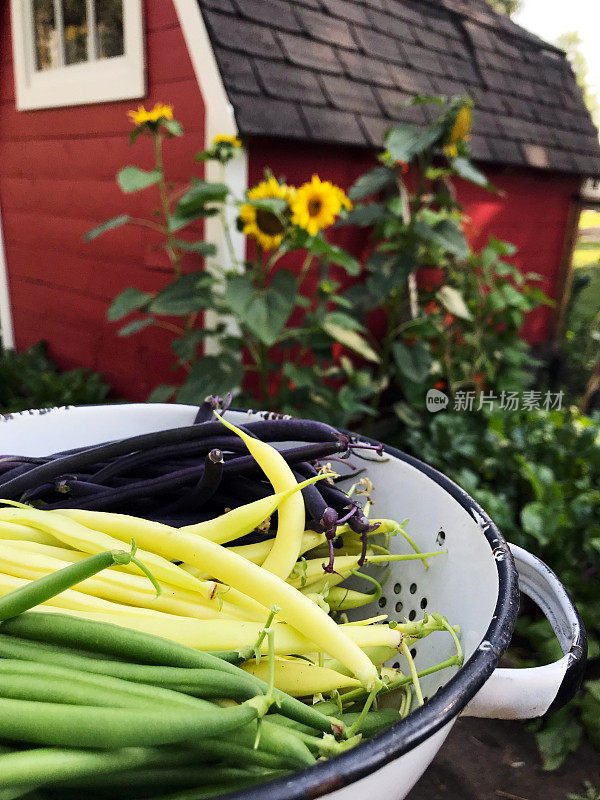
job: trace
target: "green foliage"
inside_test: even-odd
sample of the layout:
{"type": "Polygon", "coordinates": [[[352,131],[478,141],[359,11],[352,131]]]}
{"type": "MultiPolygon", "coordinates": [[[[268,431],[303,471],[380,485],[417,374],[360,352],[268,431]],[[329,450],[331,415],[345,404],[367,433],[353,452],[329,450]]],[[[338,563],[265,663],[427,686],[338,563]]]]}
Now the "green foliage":
{"type": "Polygon", "coordinates": [[[129,223],[131,219],[129,215],[121,214],[102,223],[86,233],[84,240],[87,241],[91,241],[107,231],[117,228],[129,223]]]}
{"type": "Polygon", "coordinates": [[[9,413],[28,409],[70,405],[82,405],[102,403],[108,395],[109,387],[100,375],[87,369],[75,369],[61,373],[47,355],[47,347],[44,342],[40,342],[23,353],[0,350],[0,413],[9,413]]]}
{"type": "Polygon", "coordinates": [[[578,84],[582,92],[587,107],[597,126],[600,122],[600,99],[598,94],[590,83],[590,68],[585,54],[582,49],[583,43],[579,31],[565,31],[556,39],[556,45],[565,51],[568,59],[573,69],[578,84]]]}
{"type": "MultiPolygon", "coordinates": [[[[518,332],[526,312],[545,299],[506,259],[513,255],[512,246],[493,240],[478,254],[470,251],[463,229],[463,213],[451,184],[456,177],[491,190],[484,175],[470,162],[467,143],[472,104],[470,98],[415,97],[408,105],[428,103],[436,106],[436,119],[425,129],[401,124],[387,132],[378,165],[359,178],[349,192],[355,208],[342,212],[337,224],[372,228],[372,249],[363,269],[355,257],[328,241],[321,230],[315,235],[294,222],[287,188],[267,170],[259,191],[249,191],[244,199],[234,199],[227,184],[192,178],[188,186],[172,194],[164,174],[162,148],[170,132],[165,118],[135,129],[153,138],[156,167],[148,172],[129,165],[119,172],[117,182],[126,193],[157,185],[161,209],[147,220],[120,215],[92,230],[88,240],[128,222],[161,232],[174,276],[155,294],[129,287],[115,299],[107,315],[110,321],[125,321],[118,334],[126,337],[157,325],[172,333],[175,362],[188,373],[183,385],[161,387],[151,397],[171,397],[187,402],[200,402],[207,393],[236,388],[237,403],[273,407],[281,411],[329,419],[346,426],[364,417],[389,416],[416,421],[428,389],[435,385],[451,393],[463,389],[521,388],[532,365],[518,332]],[[240,228],[254,218],[264,237],[250,261],[238,263],[230,246],[228,268],[220,266],[217,250],[212,242],[190,241],[175,234],[202,219],[215,215],[223,225],[224,241],[232,243],[224,205],[233,203],[241,205],[240,228]],[[299,275],[278,267],[280,258],[302,252],[305,262],[299,275]],[[211,271],[182,269],[183,258],[212,256],[211,271]],[[421,267],[435,268],[440,273],[436,285],[417,285],[415,277],[421,267]],[[385,331],[380,341],[373,336],[367,321],[376,315],[383,320],[385,331]],[[200,328],[198,313],[210,309],[218,319],[211,329],[200,328]],[[342,269],[355,283],[344,292],[332,269],[342,269]],[[221,356],[200,357],[201,347],[213,340],[221,356]],[[317,289],[306,296],[303,285],[310,274],[316,277],[317,289]],[[405,183],[406,172],[418,176],[414,190],[405,183]]],[[[215,160],[224,166],[239,153],[239,140],[220,136],[197,160],[215,160]]]]}
{"type": "Polygon", "coordinates": [[[157,169],[148,172],[140,169],[135,166],[127,166],[120,171],[117,176],[117,182],[124,193],[132,193],[142,190],[158,183],[161,178],[161,172],[157,169]]]}
{"type": "Polygon", "coordinates": [[[486,0],[490,6],[500,13],[505,14],[509,16],[516,12],[520,8],[522,4],[521,0],[486,0]]]}
{"type": "Polygon", "coordinates": [[[385,318],[385,332],[381,341],[370,345],[378,355],[372,381],[377,388],[370,405],[375,409],[394,409],[403,423],[414,414],[414,409],[423,409],[426,391],[436,385],[452,394],[459,390],[512,390],[525,388],[533,363],[519,333],[525,314],[540,303],[549,301],[534,283],[534,275],[524,277],[507,259],[515,254],[512,245],[492,239],[479,254],[470,250],[463,230],[464,212],[456,200],[452,182],[457,178],[470,181],[488,191],[494,191],[483,174],[470,162],[465,134],[472,104],[468,98],[457,97],[443,103],[439,98],[417,98],[413,102],[439,104],[438,118],[424,131],[404,124],[388,131],[380,166],[358,179],[349,193],[358,203],[342,223],[373,227],[373,250],[366,262],[364,283],[353,288],[345,295],[353,304],[362,323],[366,315],[378,313],[385,318]],[[417,281],[414,276],[422,266],[431,269],[433,277],[417,281]],[[416,179],[416,188],[410,189],[403,176],[407,172],[416,179]],[[458,139],[455,129],[459,117],[464,123],[458,139]],[[413,410],[408,415],[406,401],[413,410]]]}
{"type": "Polygon", "coordinates": [[[584,786],[585,794],[581,794],[569,793],[567,796],[567,800],[600,800],[600,790],[595,789],[591,782],[585,780],[584,786]]]}
{"type": "MultiPolygon", "coordinates": [[[[445,413],[428,416],[420,427],[405,427],[396,443],[448,475],[477,500],[491,516],[507,539],[535,553],[555,570],[573,598],[583,618],[589,637],[589,656],[592,661],[600,660],[600,600],[598,592],[598,576],[600,569],[600,417],[589,418],[572,409],[545,411],[445,413]]],[[[569,753],[577,749],[584,726],[590,740],[600,748],[600,681],[587,682],[583,699],[550,716],[544,724],[537,724],[536,736],[546,770],[558,767],[569,753]]],[[[538,617],[527,616],[519,620],[517,632],[529,655],[536,653],[539,661],[548,663],[560,657],[560,649],[548,624],[538,617]]]]}

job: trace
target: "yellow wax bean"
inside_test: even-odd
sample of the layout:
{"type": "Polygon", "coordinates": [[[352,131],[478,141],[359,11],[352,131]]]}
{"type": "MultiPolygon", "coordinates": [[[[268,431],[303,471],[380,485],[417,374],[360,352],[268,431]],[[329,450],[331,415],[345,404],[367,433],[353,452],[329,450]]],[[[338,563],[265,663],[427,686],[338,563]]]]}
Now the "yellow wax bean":
{"type": "MultiPolygon", "coordinates": [[[[269,496],[233,509],[225,514],[203,522],[179,528],[181,532],[200,535],[211,541],[222,544],[236,540],[252,532],[277,510],[279,515],[285,503],[304,488],[325,478],[328,475],[318,475],[299,483],[294,480],[294,484],[286,489],[269,496]]],[[[300,495],[300,501],[302,505],[302,528],[304,531],[304,505],[300,495]]]]}
{"type": "MultiPolygon", "coordinates": [[[[141,547],[166,557],[181,560],[210,574],[213,578],[229,585],[268,608],[275,604],[280,607],[280,618],[304,632],[318,648],[327,651],[344,663],[361,682],[368,686],[373,686],[377,680],[377,672],[371,662],[336,623],[309,599],[275,575],[223,547],[201,537],[183,533],[179,530],[128,515],[110,514],[103,512],[85,512],[86,524],[95,524],[91,521],[99,514],[99,524],[103,526],[109,525],[115,536],[129,542],[133,538],[141,547]]],[[[70,515],[81,518],[76,511],[70,510],[70,515]]]]}
{"type": "Polygon", "coordinates": [[[289,577],[287,582],[296,588],[306,588],[318,581],[324,579],[331,579],[329,585],[332,586],[349,575],[352,570],[358,568],[359,553],[355,556],[336,556],[334,562],[334,567],[335,571],[341,573],[342,577],[333,573],[325,573],[323,568],[326,563],[322,558],[311,559],[298,563],[289,577]],[[335,581],[336,578],[340,580],[335,581]]]}
{"type": "MultiPolygon", "coordinates": [[[[37,529],[50,534],[61,541],[88,553],[93,553],[120,548],[121,544],[108,534],[92,530],[61,514],[57,515],[53,512],[42,511],[30,507],[24,508],[14,507],[9,508],[0,508],[0,520],[21,524],[26,523],[37,529]]],[[[158,580],[169,580],[174,584],[198,591],[198,581],[164,558],[139,549],[139,557],[153,573],[158,580]]]]}
{"type": "MultiPolygon", "coordinates": [[[[161,586],[161,595],[157,597],[153,587],[145,577],[114,572],[108,569],[91,578],[87,579],[71,588],[78,592],[129,606],[199,619],[215,619],[225,616],[231,618],[263,620],[265,615],[254,614],[249,610],[240,609],[224,602],[221,609],[199,602],[199,595],[190,593],[187,601],[178,596],[173,587],[161,586]]],[[[23,551],[16,548],[12,550],[0,544],[0,572],[13,576],[33,580],[68,566],[69,562],[32,552],[28,553],[27,562],[23,563],[23,551]]]]}
{"type": "MultiPolygon", "coordinates": [[[[133,613],[129,616],[93,612],[76,612],[78,616],[128,627],[132,629],[157,635],[203,651],[217,651],[253,648],[263,628],[263,624],[250,621],[224,620],[198,620],[153,612],[155,617],[133,613]]],[[[398,649],[404,637],[399,629],[392,629],[385,625],[337,627],[351,646],[360,652],[361,656],[369,665],[368,672],[377,674],[376,668],[360,648],[385,646],[398,649]]],[[[275,652],[279,655],[314,653],[315,643],[284,623],[273,623],[275,652]]],[[[266,637],[261,646],[261,654],[268,655],[268,642],[266,637]]],[[[52,608],[44,606],[35,610],[44,612],[52,608]]],[[[330,652],[333,647],[329,646],[325,652],[330,652]]]]}
{"type": "MultiPolygon", "coordinates": [[[[335,573],[325,573],[323,568],[325,563],[322,558],[317,558],[298,563],[288,580],[289,585],[302,589],[308,589],[312,592],[316,591],[313,587],[322,582],[324,577],[335,579],[335,573]]],[[[432,558],[447,553],[441,550],[435,552],[403,554],[374,554],[368,550],[364,564],[385,564],[397,561],[410,561],[419,560],[423,561],[427,558],[432,558]]],[[[360,555],[336,556],[334,562],[334,570],[347,578],[355,570],[359,568],[360,555]]],[[[333,586],[336,582],[332,580],[328,585],[333,586]]]]}
{"type": "MultiPolygon", "coordinates": [[[[334,573],[323,573],[323,577],[308,584],[304,587],[300,588],[301,593],[307,596],[311,596],[314,602],[318,596],[323,595],[327,589],[328,590],[335,587],[340,583],[348,578],[348,575],[342,575],[334,573]]],[[[324,602],[327,602],[326,597],[324,602]]]]}
{"type": "MultiPolygon", "coordinates": [[[[360,683],[356,679],[341,674],[333,670],[315,665],[303,660],[290,660],[278,658],[275,662],[275,684],[277,688],[295,697],[303,697],[335,690],[360,687],[360,683]]],[[[242,669],[263,680],[268,681],[269,675],[269,665],[267,660],[263,659],[258,664],[253,660],[242,665],[242,669]]]]}
{"type": "MultiPolygon", "coordinates": [[[[58,539],[87,553],[95,553],[113,549],[120,549],[122,542],[130,542],[133,537],[129,536],[119,540],[107,533],[89,528],[66,515],[28,508],[0,508],[0,519],[7,521],[14,521],[20,524],[24,522],[42,531],[49,532],[58,539]]],[[[214,602],[215,607],[219,607],[220,601],[216,594],[219,590],[228,588],[216,586],[213,581],[201,581],[170,562],[174,555],[164,557],[140,549],[137,554],[159,581],[164,581],[198,593],[214,602]]],[[[228,591],[228,600],[250,608],[257,613],[263,614],[263,608],[251,599],[232,591],[228,591]]],[[[132,563],[127,569],[139,575],[139,570],[132,563]]],[[[167,529],[176,532],[176,529],[167,529]]]]}
{"type": "MultiPolygon", "coordinates": [[[[206,590],[209,596],[177,587],[161,580],[162,597],[166,596],[194,607],[201,605],[206,608],[221,611],[234,618],[263,620],[269,612],[248,598],[248,605],[252,607],[243,607],[230,602],[226,599],[232,590],[213,581],[207,582],[206,590]]],[[[154,588],[145,577],[133,573],[127,569],[127,565],[116,565],[96,576],[99,581],[112,583],[147,594],[152,602],[156,595],[154,588]]],[[[70,563],[87,558],[89,554],[69,549],[50,546],[26,541],[10,540],[10,547],[17,548],[23,552],[44,555],[70,563]]],[[[4,547],[0,541],[0,551],[4,547]]],[[[32,558],[27,556],[29,564],[32,558]]]]}
{"type": "MultiPolygon", "coordinates": [[[[399,657],[397,648],[387,647],[365,647],[364,652],[376,666],[380,666],[390,659],[399,657]]],[[[323,665],[330,670],[333,670],[344,675],[348,675],[347,669],[338,661],[333,659],[325,658],[323,665]]]]}
{"type": "Polygon", "coordinates": [[[0,520],[0,540],[19,539],[23,540],[28,539],[42,544],[53,545],[59,545],[60,543],[56,538],[47,533],[32,528],[28,526],[0,520]]]}
{"type": "MultiPolygon", "coordinates": [[[[117,604],[70,589],[68,589],[47,601],[43,604],[57,608],[88,613],[89,612],[100,613],[111,619],[117,624],[123,619],[129,619],[129,616],[135,613],[135,616],[148,620],[150,627],[157,624],[162,617],[170,618],[170,616],[146,609],[135,609],[129,606],[117,604]]],[[[29,580],[2,573],[0,573],[0,597],[8,593],[31,583],[29,580]]],[[[128,625],[127,621],[123,624],[128,625]]]]}
{"type": "MultiPolygon", "coordinates": [[[[299,556],[305,520],[305,507],[301,494],[294,494],[281,504],[278,510],[278,529],[273,546],[262,565],[265,569],[284,579],[290,574],[299,556]]],[[[217,414],[225,426],[234,432],[242,439],[277,492],[285,491],[297,484],[292,471],[282,455],[272,446],[248,435],[217,414]]]]}
{"type": "Polygon", "coordinates": [[[303,593],[315,602],[320,603],[324,599],[327,604],[331,610],[348,610],[361,607],[371,602],[375,599],[372,594],[367,594],[349,589],[345,587],[333,586],[329,585],[329,590],[324,598],[321,594],[310,591],[304,591],[303,593]]]}
{"type": "MultiPolygon", "coordinates": [[[[14,549],[40,555],[46,555],[53,558],[57,558],[67,562],[74,563],[89,556],[89,554],[76,550],[65,547],[57,546],[43,543],[36,540],[28,540],[12,539],[10,540],[0,541],[0,548],[7,545],[14,549]]],[[[31,528],[27,530],[38,533],[31,528]]],[[[155,593],[154,589],[151,586],[151,591],[155,593]]]]}
{"type": "MultiPolygon", "coordinates": [[[[227,586],[210,581],[196,581],[194,591],[173,585],[165,580],[160,580],[163,595],[170,595],[175,599],[191,605],[199,605],[221,611],[235,618],[250,619],[263,619],[268,615],[268,611],[257,603],[227,586]],[[230,602],[241,598],[243,602],[230,602]]],[[[155,597],[155,590],[146,578],[132,572],[127,565],[117,565],[105,571],[98,578],[104,581],[116,582],[120,585],[146,593],[150,599],[155,597]]],[[[4,543],[25,553],[35,553],[61,559],[72,563],[88,557],[89,553],[50,546],[27,541],[11,540],[4,543]]],[[[4,545],[0,540],[0,551],[4,545]]],[[[121,541],[131,541],[126,538],[121,541]]],[[[172,568],[178,569],[169,563],[172,568]]],[[[28,561],[32,559],[27,555],[28,561]]]]}
{"type": "MultiPolygon", "coordinates": [[[[264,541],[248,545],[234,546],[227,548],[252,562],[262,566],[273,545],[273,540],[266,540],[264,541]]],[[[322,544],[326,539],[325,534],[320,534],[310,531],[305,531],[302,538],[302,542],[300,551],[300,555],[322,544]]]]}

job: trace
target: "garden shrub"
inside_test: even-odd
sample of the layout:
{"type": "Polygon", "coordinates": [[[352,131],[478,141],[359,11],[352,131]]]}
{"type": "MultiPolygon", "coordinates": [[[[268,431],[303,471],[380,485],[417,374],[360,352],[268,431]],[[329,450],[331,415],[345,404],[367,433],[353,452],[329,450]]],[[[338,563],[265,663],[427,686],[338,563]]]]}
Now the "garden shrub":
{"type": "Polygon", "coordinates": [[[88,369],[82,368],[61,372],[48,356],[46,342],[40,342],[22,353],[0,349],[0,413],[10,413],[30,409],[45,408],[57,406],[94,404],[104,402],[109,392],[109,386],[99,374],[88,369]]]}
{"type": "MultiPolygon", "coordinates": [[[[586,417],[574,408],[546,411],[443,413],[429,416],[420,427],[407,427],[397,434],[396,444],[451,477],[485,508],[508,540],[535,553],[555,570],[574,600],[586,626],[589,639],[590,676],[596,671],[600,658],[600,416],[586,417]]],[[[577,748],[584,728],[592,742],[600,748],[600,681],[588,681],[582,697],[549,718],[545,724],[536,723],[536,735],[547,769],[559,766],[569,752],[577,748]]],[[[549,625],[528,603],[525,616],[519,618],[516,641],[518,664],[550,663],[561,656],[559,645],[549,625]]]]}

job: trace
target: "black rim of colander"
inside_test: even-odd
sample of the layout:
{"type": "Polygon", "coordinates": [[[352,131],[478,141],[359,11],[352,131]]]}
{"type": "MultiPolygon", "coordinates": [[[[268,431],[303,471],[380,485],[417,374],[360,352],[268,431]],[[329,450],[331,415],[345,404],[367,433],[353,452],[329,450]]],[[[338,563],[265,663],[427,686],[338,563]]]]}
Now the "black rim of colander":
{"type": "MultiPolygon", "coordinates": [[[[492,550],[498,573],[498,596],[492,620],[479,646],[461,669],[423,706],[395,725],[351,750],[293,775],[249,789],[220,796],[226,800],[312,800],[350,785],[374,772],[413,749],[450,722],[471,700],[496,668],[511,639],[519,607],[518,577],[509,547],[495,524],[483,509],[460,487],[444,475],[425,463],[385,444],[385,452],[419,470],[450,494],[479,525],[492,550]]],[[[361,440],[379,444],[376,440],[361,436],[361,440]]]]}

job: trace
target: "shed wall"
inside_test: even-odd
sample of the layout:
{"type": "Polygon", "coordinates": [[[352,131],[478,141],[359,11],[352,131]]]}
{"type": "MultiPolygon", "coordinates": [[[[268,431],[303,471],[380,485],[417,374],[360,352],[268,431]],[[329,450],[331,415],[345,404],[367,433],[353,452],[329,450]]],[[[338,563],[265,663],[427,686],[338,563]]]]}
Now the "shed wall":
{"type": "Polygon", "coordinates": [[[126,112],[140,103],[151,106],[158,101],[172,104],[186,131],[186,137],[165,144],[165,172],[177,183],[202,170],[192,159],[204,146],[205,110],[172,0],[144,0],[148,96],[139,100],[64,108],[17,112],[15,105],[9,3],[0,3],[0,28],[3,44],[0,54],[0,197],[17,349],[23,349],[43,338],[48,341],[51,356],[64,368],[86,365],[102,372],[120,396],[144,400],[155,385],[172,380],[169,334],[153,329],[125,339],[116,337],[118,326],[105,320],[109,301],[124,288],[133,284],[148,292],[159,288],[167,279],[168,263],[163,250],[148,236],[149,230],[133,226],[116,230],[85,244],[82,235],[101,221],[122,212],[148,217],[158,204],[155,186],[135,195],[123,195],[115,182],[115,173],[129,162],[147,169],[153,164],[149,137],[140,137],[131,149],[126,142],[131,125],[126,112]]]}
{"type": "MultiPolygon", "coordinates": [[[[554,299],[567,229],[571,199],[578,191],[580,180],[576,177],[538,170],[486,166],[485,172],[498,191],[490,193],[464,181],[456,181],[457,195],[469,218],[467,235],[471,245],[479,250],[491,236],[511,242],[519,248],[514,262],[524,272],[535,272],[542,276],[541,288],[554,299]]],[[[260,180],[265,167],[270,167],[276,175],[284,175],[290,183],[297,184],[310,179],[313,172],[347,189],[359,175],[374,164],[373,155],[356,148],[259,139],[252,142],[249,173],[249,186],[260,180]]],[[[529,314],[522,335],[533,344],[548,338],[553,311],[545,306],[529,314]]],[[[369,251],[369,236],[364,230],[344,229],[334,232],[335,243],[348,247],[357,255],[369,251]]]]}

